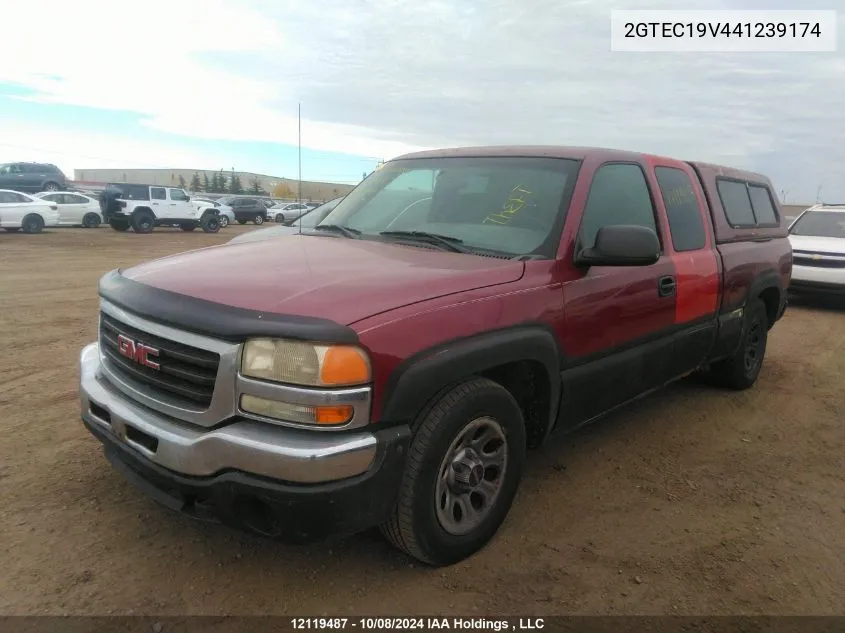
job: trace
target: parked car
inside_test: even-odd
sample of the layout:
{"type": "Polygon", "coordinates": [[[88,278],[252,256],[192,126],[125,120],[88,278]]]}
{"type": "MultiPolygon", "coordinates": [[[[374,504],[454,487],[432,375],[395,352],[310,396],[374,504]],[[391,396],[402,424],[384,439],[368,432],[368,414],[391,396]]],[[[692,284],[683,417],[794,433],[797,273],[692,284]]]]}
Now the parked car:
{"type": "Polygon", "coordinates": [[[41,192],[32,195],[33,197],[57,204],[59,215],[59,226],[81,226],[85,228],[96,228],[103,222],[98,201],[91,197],[80,193],[62,192],[41,192]]]}
{"type": "Polygon", "coordinates": [[[313,229],[318,224],[332,211],[343,198],[339,197],[320,206],[313,210],[309,211],[289,225],[276,226],[258,229],[245,233],[240,234],[228,242],[230,244],[259,241],[285,235],[295,234],[303,230],[313,229]]]}
{"type": "Polygon", "coordinates": [[[793,293],[845,293],[845,205],[831,205],[819,204],[811,207],[801,213],[789,228],[789,238],[793,251],[793,270],[789,290],[793,293]]]}
{"type": "Polygon", "coordinates": [[[44,227],[50,227],[57,226],[59,222],[59,214],[57,205],[20,192],[10,190],[0,189],[0,227],[10,232],[22,231],[26,233],[40,233],[44,227]]]}
{"type": "Polygon", "coordinates": [[[64,174],[57,166],[47,163],[20,162],[16,163],[7,163],[0,165],[0,189],[14,190],[20,192],[59,191],[67,189],[67,179],[64,174]]]}
{"type": "Polygon", "coordinates": [[[242,225],[250,221],[257,225],[261,225],[266,221],[268,212],[267,208],[260,198],[240,197],[233,196],[218,199],[217,202],[230,206],[237,222],[242,225]]]}
{"type": "Polygon", "coordinates": [[[212,206],[205,207],[192,205],[190,196],[182,188],[124,183],[110,183],[99,199],[101,212],[105,221],[116,231],[126,231],[131,227],[135,233],[151,233],[156,226],[177,226],[184,231],[192,231],[199,227],[206,233],[217,233],[220,228],[220,220],[216,209],[212,206]]]}
{"type": "Polygon", "coordinates": [[[235,221],[235,216],[231,207],[227,205],[222,204],[218,201],[204,198],[200,198],[192,196],[191,201],[194,206],[198,208],[204,208],[210,206],[212,206],[217,209],[220,220],[220,224],[223,229],[231,223],[235,221]]]}
{"type": "Polygon", "coordinates": [[[497,147],[422,152],[393,159],[362,182],[320,223],[299,235],[190,252],[110,272],[100,280],[100,339],[81,350],[80,399],[84,425],[103,443],[113,467],[160,503],[198,518],[217,519],[265,535],[302,541],[379,526],[392,544],[428,565],[448,565],[474,554],[492,538],[510,511],[530,449],[543,444],[552,433],[572,430],[684,376],[699,372],[707,381],[740,391],[754,386],[763,365],[768,332],[784,314],[792,261],[789,239],[768,177],[735,169],[623,151],[576,148],[497,147]]]}
{"type": "Polygon", "coordinates": [[[268,210],[268,217],[273,219],[277,223],[289,224],[306,213],[312,208],[305,203],[282,203],[274,206],[268,210]]]}

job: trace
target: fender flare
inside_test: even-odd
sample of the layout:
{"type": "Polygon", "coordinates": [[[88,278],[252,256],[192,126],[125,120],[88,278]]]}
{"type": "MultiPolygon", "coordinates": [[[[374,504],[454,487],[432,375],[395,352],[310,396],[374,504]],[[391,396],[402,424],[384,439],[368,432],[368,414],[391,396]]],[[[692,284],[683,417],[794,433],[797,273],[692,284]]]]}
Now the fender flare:
{"type": "Polygon", "coordinates": [[[150,212],[153,216],[153,217],[157,219],[157,217],[155,213],[150,207],[146,206],[138,206],[134,208],[133,209],[130,215],[133,217],[140,211],[146,211],[150,212]]]}
{"type": "Polygon", "coordinates": [[[769,269],[762,272],[756,276],[750,285],[746,297],[746,305],[751,301],[757,299],[765,291],[773,288],[778,291],[778,303],[775,310],[774,318],[770,321],[770,328],[782,312],[782,308],[786,295],[786,290],[783,286],[782,280],[778,271],[774,269],[769,269]]]}
{"type": "Polygon", "coordinates": [[[410,422],[438,393],[468,377],[512,362],[533,361],[541,364],[547,374],[549,393],[549,406],[542,435],[547,435],[556,420],[561,391],[560,371],[561,353],[554,333],[547,325],[530,323],[480,334],[439,344],[405,359],[391,374],[386,384],[381,419],[391,422],[410,422]]]}

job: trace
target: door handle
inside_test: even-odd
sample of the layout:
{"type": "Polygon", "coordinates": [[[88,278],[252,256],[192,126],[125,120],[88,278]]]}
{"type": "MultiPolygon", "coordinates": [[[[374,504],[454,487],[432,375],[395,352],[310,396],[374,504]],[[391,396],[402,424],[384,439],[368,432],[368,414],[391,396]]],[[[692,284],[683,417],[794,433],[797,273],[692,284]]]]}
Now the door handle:
{"type": "Polygon", "coordinates": [[[673,296],[675,294],[676,284],[676,279],[672,276],[663,276],[658,279],[658,296],[665,297],[673,296]]]}

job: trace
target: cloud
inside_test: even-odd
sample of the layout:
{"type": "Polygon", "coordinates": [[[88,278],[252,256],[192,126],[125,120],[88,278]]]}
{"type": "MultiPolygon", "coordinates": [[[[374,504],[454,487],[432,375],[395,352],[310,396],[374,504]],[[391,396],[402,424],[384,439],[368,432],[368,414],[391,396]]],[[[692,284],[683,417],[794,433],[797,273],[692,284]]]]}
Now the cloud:
{"type": "MultiPolygon", "coordinates": [[[[16,8],[16,22],[39,25],[37,29],[8,29],[0,45],[5,59],[16,59],[0,68],[0,79],[34,89],[40,100],[135,112],[148,128],[185,136],[297,143],[296,106],[303,102],[303,144],[317,149],[387,157],[420,148],[473,144],[529,143],[609,146],[721,162],[766,172],[791,197],[812,201],[818,185],[845,200],[845,184],[839,184],[845,148],[833,135],[845,129],[843,54],[673,54],[611,53],[609,49],[609,10],[631,7],[629,0],[487,0],[483,2],[396,0],[324,0],[312,3],[280,3],[267,0],[234,3],[148,0],[129,11],[113,11],[114,3],[83,1],[51,5],[50,21],[41,20],[42,7],[28,3],[16,8]]],[[[773,5],[755,0],[687,1],[685,9],[763,9],[773,5]]],[[[639,8],[678,8],[675,0],[641,1],[639,8]]],[[[802,8],[799,1],[778,0],[777,8],[802,8]]],[[[834,0],[816,2],[812,8],[839,8],[834,0]]]]}

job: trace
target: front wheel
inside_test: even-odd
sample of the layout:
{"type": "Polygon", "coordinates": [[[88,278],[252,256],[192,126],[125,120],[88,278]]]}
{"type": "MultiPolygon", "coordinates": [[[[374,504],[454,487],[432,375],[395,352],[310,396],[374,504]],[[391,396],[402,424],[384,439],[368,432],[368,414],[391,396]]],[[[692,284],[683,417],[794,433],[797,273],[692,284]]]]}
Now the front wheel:
{"type": "Polygon", "coordinates": [[[437,566],[454,564],[474,554],[490,541],[506,518],[518,489],[525,459],[526,433],[522,413],[516,401],[504,387],[486,378],[476,378],[461,383],[440,397],[415,423],[415,433],[410,447],[393,516],[382,527],[382,532],[393,545],[426,564],[437,566]]]}
{"type": "Polygon", "coordinates": [[[229,224],[229,220],[227,216],[223,215],[221,215],[220,217],[219,215],[220,227],[222,228],[226,228],[229,224]]]}
{"type": "Polygon", "coordinates": [[[219,217],[212,215],[207,215],[201,219],[201,225],[203,232],[208,233],[215,233],[219,232],[221,225],[219,217]]]}
{"type": "Polygon", "coordinates": [[[40,233],[44,227],[44,222],[40,215],[30,214],[23,218],[21,225],[23,232],[29,234],[33,234],[40,233]]]}
{"type": "Polygon", "coordinates": [[[254,224],[259,225],[263,224],[265,219],[263,215],[259,214],[255,216],[253,220],[254,224]]]}
{"type": "Polygon", "coordinates": [[[48,192],[55,192],[60,190],[60,187],[58,183],[52,182],[48,182],[46,183],[45,183],[42,190],[48,192]]]}
{"type": "Polygon", "coordinates": [[[275,215],[274,219],[275,223],[284,223],[285,219],[285,215],[280,213],[275,215]]]}

